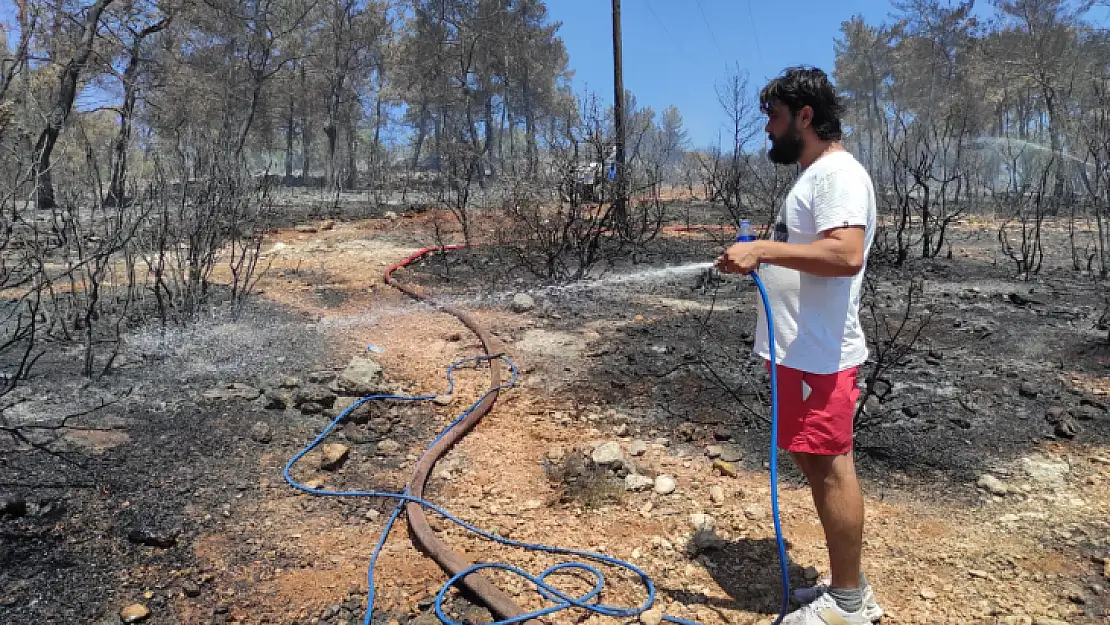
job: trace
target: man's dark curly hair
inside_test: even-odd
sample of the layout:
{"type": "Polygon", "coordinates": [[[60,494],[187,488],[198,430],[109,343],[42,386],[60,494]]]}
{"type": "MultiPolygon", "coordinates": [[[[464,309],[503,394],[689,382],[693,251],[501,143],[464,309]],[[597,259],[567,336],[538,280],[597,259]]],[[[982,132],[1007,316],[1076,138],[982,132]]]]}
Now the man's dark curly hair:
{"type": "Polygon", "coordinates": [[[767,114],[774,103],[781,102],[795,115],[805,106],[810,106],[813,111],[813,129],[822,140],[834,141],[842,139],[841,117],[843,106],[834,88],[825,72],[817,68],[805,66],[789,67],[766,85],[760,93],[760,108],[767,114]]]}

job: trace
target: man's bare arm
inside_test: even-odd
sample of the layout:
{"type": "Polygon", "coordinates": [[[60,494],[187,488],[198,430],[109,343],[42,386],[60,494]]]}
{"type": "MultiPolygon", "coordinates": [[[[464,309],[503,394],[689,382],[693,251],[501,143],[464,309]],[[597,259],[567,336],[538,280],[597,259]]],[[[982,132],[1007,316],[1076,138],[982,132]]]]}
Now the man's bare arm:
{"type": "Polygon", "coordinates": [[[863,267],[865,231],[863,227],[839,227],[822,232],[822,238],[812,243],[804,244],[797,244],[762,240],[754,242],[755,252],[761,262],[780,266],[823,277],[849,277],[858,273],[863,267]]]}

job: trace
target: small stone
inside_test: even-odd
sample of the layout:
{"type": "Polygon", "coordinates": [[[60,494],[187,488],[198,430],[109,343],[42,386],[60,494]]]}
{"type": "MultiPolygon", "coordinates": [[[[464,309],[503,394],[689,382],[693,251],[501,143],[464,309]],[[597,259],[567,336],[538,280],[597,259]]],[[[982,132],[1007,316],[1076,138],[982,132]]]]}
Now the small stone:
{"type": "Polygon", "coordinates": [[[820,574],[817,568],[813,566],[807,566],[803,571],[804,579],[808,582],[814,582],[818,579],[820,574]]]}
{"type": "Polygon", "coordinates": [[[1054,435],[1061,438],[1072,439],[1076,437],[1082,430],[1076,421],[1069,416],[1054,425],[1054,435]]]}
{"type": "Polygon", "coordinates": [[[696,531],[712,531],[715,526],[715,519],[710,515],[702,513],[694,513],[690,515],[690,523],[696,531]]]}
{"type": "Polygon", "coordinates": [[[118,615],[123,623],[137,623],[143,621],[151,615],[150,610],[145,606],[141,604],[132,604],[122,609],[118,615]]]}
{"type": "Polygon", "coordinates": [[[714,429],[713,434],[715,440],[722,441],[728,441],[732,439],[733,435],[731,428],[724,426],[719,426],[714,429]]]}
{"type": "Polygon", "coordinates": [[[1045,617],[1038,617],[1033,620],[1033,625],[1069,625],[1066,621],[1045,617]]]}
{"type": "Polygon", "coordinates": [[[511,311],[518,313],[526,312],[532,310],[535,306],[535,300],[529,295],[525,293],[518,293],[514,295],[511,306],[511,311]]]}
{"type": "Polygon", "coordinates": [[[620,464],[623,459],[623,455],[619,442],[608,442],[595,447],[591,455],[592,462],[600,466],[608,466],[620,464]]]}
{"type": "Polygon", "coordinates": [[[437,394],[432,400],[432,403],[438,406],[448,406],[452,404],[454,400],[454,396],[450,394],[444,395],[437,394]]]}
{"type": "Polygon", "coordinates": [[[1019,387],[1019,395],[1026,398],[1035,398],[1039,395],[1039,391],[1035,385],[1028,381],[1023,381],[1019,387]]]}
{"type": "Polygon", "coordinates": [[[989,474],[982,474],[977,482],[977,486],[986,490],[992,494],[997,495],[1005,495],[1009,492],[1009,488],[997,478],[989,474]]]}
{"type": "Polygon", "coordinates": [[[694,533],[693,540],[693,548],[697,553],[722,549],[727,546],[727,541],[722,538],[712,530],[699,530],[694,533]]]}
{"type": "Polygon", "coordinates": [[[617,425],[614,429],[614,435],[620,437],[628,436],[630,432],[630,428],[626,423],[622,423],[617,425]]]}
{"type": "Polygon", "coordinates": [[[766,514],[764,509],[761,505],[754,503],[744,506],[744,515],[750,520],[760,520],[764,518],[766,514]]]}
{"type": "Polygon", "coordinates": [[[709,458],[713,459],[718,458],[722,455],[723,448],[720,444],[711,444],[706,447],[706,454],[709,458]]]}
{"type": "Polygon", "coordinates": [[[725,494],[724,490],[721,486],[717,485],[710,486],[710,498],[712,502],[717,505],[722,505],[725,500],[725,494]]]}
{"type": "Polygon", "coordinates": [[[937,594],[936,591],[928,587],[924,587],[919,590],[921,598],[928,600],[932,600],[937,598],[937,594]]]}
{"type": "Polygon", "coordinates": [[[183,594],[187,597],[192,598],[198,597],[201,593],[199,585],[191,581],[185,581],[182,585],[183,594]]]}
{"type": "Polygon", "coordinates": [[[731,463],[719,459],[713,461],[713,469],[723,475],[730,477],[736,477],[738,473],[734,465],[731,463]]]}
{"type": "Polygon", "coordinates": [[[738,446],[729,444],[722,445],[722,450],[719,457],[722,461],[730,463],[735,463],[740,461],[742,456],[738,446]]]}
{"type": "Polygon", "coordinates": [[[325,444],[322,449],[321,468],[327,470],[334,470],[340,467],[347,457],[351,448],[346,445],[335,443],[331,444],[325,444]]]}
{"type": "Polygon", "coordinates": [[[642,612],[639,616],[640,623],[643,625],[659,625],[662,621],[663,615],[662,611],[656,608],[655,608],[642,612]]]}
{"type": "Polygon", "coordinates": [[[345,369],[341,372],[336,380],[337,386],[343,391],[352,395],[363,396],[391,391],[384,379],[384,373],[381,366],[373,360],[365,357],[355,357],[349,363],[345,369]]]}
{"type": "Polygon", "coordinates": [[[878,397],[874,395],[870,395],[864,403],[864,410],[867,414],[872,416],[880,414],[882,411],[882,404],[878,397]]]}
{"type": "Polygon", "coordinates": [[[633,440],[629,446],[629,454],[634,457],[643,456],[647,450],[647,444],[641,440],[633,440]]]}
{"type": "Polygon", "coordinates": [[[254,423],[250,430],[249,434],[252,440],[263,444],[271,442],[273,435],[272,429],[267,423],[259,421],[254,423]]]}
{"type": "Polygon", "coordinates": [[[653,487],[655,483],[655,480],[647,476],[636,474],[630,474],[625,477],[625,489],[632,492],[637,492],[646,490],[653,487]]]}
{"type": "Polygon", "coordinates": [[[666,495],[673,493],[676,489],[677,484],[673,477],[666,475],[660,475],[655,478],[654,485],[654,490],[657,494],[666,495]]]}
{"type": "Polygon", "coordinates": [[[263,405],[265,409],[276,410],[285,409],[289,404],[291,399],[291,395],[288,391],[277,389],[271,389],[266,391],[265,396],[265,400],[263,405]]]}
{"type": "Polygon", "coordinates": [[[307,403],[314,403],[328,409],[334,405],[336,398],[336,394],[321,386],[311,386],[297,389],[291,394],[291,402],[294,407],[300,407],[307,403]]]}
{"type": "Polygon", "coordinates": [[[989,579],[990,577],[989,573],[981,570],[972,569],[967,572],[972,577],[983,579],[989,579]]]}
{"type": "Polygon", "coordinates": [[[395,454],[401,450],[401,445],[397,442],[390,439],[382,439],[377,445],[377,449],[378,453],[389,454],[395,454]]]}
{"type": "Polygon", "coordinates": [[[1060,406],[1053,406],[1046,409],[1045,414],[1045,420],[1051,424],[1057,423],[1066,418],[1067,414],[1065,409],[1060,406]]]}

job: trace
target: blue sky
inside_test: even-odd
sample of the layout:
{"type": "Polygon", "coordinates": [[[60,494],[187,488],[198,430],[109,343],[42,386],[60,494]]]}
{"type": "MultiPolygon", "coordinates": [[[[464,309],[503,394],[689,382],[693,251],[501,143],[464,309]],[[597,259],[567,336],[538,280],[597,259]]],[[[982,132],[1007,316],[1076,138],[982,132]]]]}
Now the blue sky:
{"type": "MultiPolygon", "coordinates": [[[[715,93],[715,84],[725,79],[727,67],[737,65],[749,74],[750,87],[754,90],[789,65],[812,64],[832,73],[835,58],[834,45],[841,23],[860,13],[868,23],[886,22],[892,10],[889,0],[812,0],[787,3],[750,0],[623,0],[622,7],[623,68],[625,88],[634,93],[638,104],[660,111],[672,104],[680,110],[692,145],[702,147],[715,143],[726,120],[715,93]]],[[[587,87],[611,104],[613,96],[612,24],[610,0],[549,0],[547,4],[552,21],[563,22],[558,34],[567,46],[576,91],[587,87]]]]}
{"type": "MultiPolygon", "coordinates": [[[[726,66],[737,65],[748,72],[753,98],[760,87],[787,66],[799,64],[815,65],[833,74],[835,57],[834,46],[842,23],[858,13],[870,24],[889,22],[894,10],[889,0],[805,0],[787,3],[752,0],[622,0],[623,75],[625,88],[634,94],[639,105],[652,107],[657,113],[672,104],[680,110],[693,148],[715,144],[726,121],[714,88],[727,74],[726,66]]],[[[576,91],[588,88],[609,104],[613,97],[612,25],[610,0],[547,0],[551,20],[562,22],[559,34],[567,47],[576,91]]],[[[978,0],[974,12],[982,17],[995,14],[990,0],[978,0]]],[[[1105,25],[1110,10],[1097,7],[1089,17],[1105,25]]]]}
{"type": "MultiPolygon", "coordinates": [[[[753,91],[788,65],[812,64],[831,72],[834,68],[834,45],[841,23],[859,13],[871,24],[888,21],[893,10],[889,0],[800,0],[791,3],[750,0],[622,0],[623,57],[625,88],[635,94],[638,104],[660,111],[672,104],[680,110],[693,148],[714,144],[726,121],[717,99],[714,85],[724,79],[729,67],[736,65],[748,72],[753,91]]],[[[563,23],[558,34],[567,46],[576,92],[588,88],[609,104],[613,95],[611,0],[546,0],[551,20],[563,23]]],[[[14,22],[14,4],[0,0],[0,21],[10,27],[14,22]]],[[[994,12],[990,0],[978,0],[975,11],[983,16],[994,12]]],[[[1107,24],[1110,8],[1094,10],[1096,21],[1107,24]]],[[[78,99],[79,109],[98,104],[87,93],[78,99]]]]}

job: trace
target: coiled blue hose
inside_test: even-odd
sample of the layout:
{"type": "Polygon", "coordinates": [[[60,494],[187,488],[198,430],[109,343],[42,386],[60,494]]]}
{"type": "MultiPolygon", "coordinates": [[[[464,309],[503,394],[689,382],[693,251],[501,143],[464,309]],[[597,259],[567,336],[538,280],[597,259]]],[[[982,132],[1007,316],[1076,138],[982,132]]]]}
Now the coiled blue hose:
{"type": "MultiPolygon", "coordinates": [[[[631,563],[597,553],[515,541],[487,532],[456,517],[446,510],[424,499],[411,496],[407,488],[400,493],[379,491],[329,491],[309,487],[296,481],[291,474],[292,467],[305,455],[321,443],[355,408],[369,401],[388,400],[412,402],[432,400],[437,394],[413,395],[379,394],[363,397],[337,415],[316,438],[288,461],[283,470],[283,477],[290,486],[309,494],[328,497],[374,497],[398,500],[371,555],[367,571],[368,589],[364,625],[371,625],[375,596],[374,572],[379,555],[406,502],[413,502],[433,511],[469,531],[502,544],[525,549],[572,556],[626,569],[637,575],[647,591],[647,598],[639,608],[623,608],[594,601],[604,587],[604,576],[598,568],[577,561],[553,565],[536,576],[514,566],[498,563],[476,564],[450,578],[437,594],[434,606],[437,617],[446,625],[465,625],[450,619],[443,611],[442,606],[447,593],[455,583],[471,574],[484,569],[509,571],[535,584],[538,592],[553,605],[508,619],[494,622],[490,625],[509,625],[571,608],[578,608],[606,616],[632,618],[651,608],[655,598],[655,586],[647,574],[631,563]],[[552,586],[546,580],[550,575],[575,571],[587,572],[594,578],[594,587],[579,598],[572,597],[552,586]]],[[[770,472],[773,517],[782,575],[782,600],[780,613],[774,624],[778,625],[786,615],[789,603],[789,582],[785,549],[779,518],[777,487],[777,447],[778,401],[776,368],[772,365],[770,374],[772,423],[770,472]]],[[[509,382],[485,392],[434,439],[429,449],[459,423],[472,413],[488,394],[515,386],[518,375],[515,365],[504,355],[470,357],[453,362],[447,369],[448,388],[446,394],[450,395],[454,388],[453,372],[464,363],[502,361],[510,368],[512,375],[509,382]]],[[[767,315],[771,355],[775,353],[773,326],[767,294],[758,276],[753,272],[751,276],[759,289],[767,315]]],[[[664,615],[663,620],[680,625],[700,625],[695,622],[664,615]]]]}

